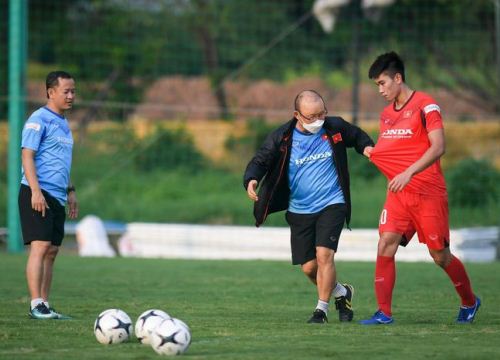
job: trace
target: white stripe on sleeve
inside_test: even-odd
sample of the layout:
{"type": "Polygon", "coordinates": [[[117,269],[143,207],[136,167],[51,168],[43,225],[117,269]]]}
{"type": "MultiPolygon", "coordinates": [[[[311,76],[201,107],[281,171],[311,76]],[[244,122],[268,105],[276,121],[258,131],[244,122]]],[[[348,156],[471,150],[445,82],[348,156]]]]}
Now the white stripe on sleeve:
{"type": "Polygon", "coordinates": [[[31,129],[36,131],[40,131],[41,126],[39,125],[41,124],[35,123],[26,123],[24,127],[26,129],[31,129]]]}
{"type": "Polygon", "coordinates": [[[429,112],[436,111],[440,113],[440,107],[436,104],[430,104],[426,106],[425,106],[423,110],[425,114],[428,114],[429,112]]]}

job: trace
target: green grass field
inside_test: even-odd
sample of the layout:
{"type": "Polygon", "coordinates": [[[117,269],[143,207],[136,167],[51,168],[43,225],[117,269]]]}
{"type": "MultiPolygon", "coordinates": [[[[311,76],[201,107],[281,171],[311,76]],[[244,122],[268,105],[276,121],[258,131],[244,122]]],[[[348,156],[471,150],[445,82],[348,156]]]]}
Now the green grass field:
{"type": "MultiPolygon", "coordinates": [[[[317,300],[314,288],[297,268],[285,262],[257,261],[200,261],[120,258],[110,259],[80,258],[63,253],[57,260],[51,303],[60,311],[75,316],[71,321],[40,321],[27,319],[28,300],[24,276],[25,255],[8,255],[3,252],[0,256],[0,359],[154,359],[159,357],[150,347],[134,342],[106,346],[98,343],[93,334],[93,324],[97,315],[104,309],[116,307],[125,310],[134,321],[140,313],[149,308],[159,308],[185,321],[191,327],[193,342],[184,357],[188,359],[389,359],[418,359],[427,358],[450,359],[494,359],[500,357],[500,263],[480,264],[466,264],[476,290],[482,298],[483,304],[474,324],[460,325],[454,323],[458,308],[458,299],[444,272],[431,263],[399,263],[394,302],[395,325],[383,327],[362,327],[356,323],[340,324],[334,312],[330,312],[330,323],[325,326],[305,324],[317,300]]],[[[355,287],[355,321],[368,316],[376,309],[372,286],[374,263],[340,262],[337,266],[342,281],[350,281],[355,287]]]]}

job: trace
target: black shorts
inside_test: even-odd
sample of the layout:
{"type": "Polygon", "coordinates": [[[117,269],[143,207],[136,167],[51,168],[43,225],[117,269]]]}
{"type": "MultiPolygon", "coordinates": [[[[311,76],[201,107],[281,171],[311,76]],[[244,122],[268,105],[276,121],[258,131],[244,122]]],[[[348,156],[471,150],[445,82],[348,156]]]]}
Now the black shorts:
{"type": "Polygon", "coordinates": [[[303,264],[316,258],[316,247],[319,246],[328,248],[337,251],[338,244],[340,235],[346,219],[347,209],[345,204],[333,204],[328,206],[320,212],[312,214],[299,214],[286,211],[286,219],[291,229],[291,239],[292,261],[293,265],[303,264]]]}
{"type": "Polygon", "coordinates": [[[41,190],[49,207],[45,212],[45,217],[42,217],[42,213],[34,210],[31,204],[31,188],[21,183],[18,200],[21,225],[24,243],[26,245],[30,244],[33,240],[50,241],[52,245],[60,246],[64,237],[65,207],[56,199],[43,190],[41,190]]]}

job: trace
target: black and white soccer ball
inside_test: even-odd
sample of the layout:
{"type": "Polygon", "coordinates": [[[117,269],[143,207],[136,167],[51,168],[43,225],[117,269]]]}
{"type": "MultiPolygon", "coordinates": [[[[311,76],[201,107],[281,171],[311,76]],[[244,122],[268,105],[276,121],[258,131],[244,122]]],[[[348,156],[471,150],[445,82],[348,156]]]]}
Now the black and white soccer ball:
{"type": "Polygon", "coordinates": [[[94,327],[94,333],[98,342],[105,344],[113,344],[125,342],[133,335],[133,331],[132,322],[129,316],[123,311],[119,309],[109,309],[100,313],[95,322],[94,327]]]}
{"type": "Polygon", "coordinates": [[[138,318],[135,324],[135,334],[139,341],[144,344],[150,344],[150,336],[153,330],[164,320],[171,318],[167,313],[161,310],[155,309],[149,309],[142,313],[138,318]]]}
{"type": "Polygon", "coordinates": [[[188,348],[191,342],[191,333],[189,327],[183,322],[175,318],[165,320],[154,329],[150,336],[151,347],[159,354],[168,356],[179,355],[185,352],[188,348]]]}

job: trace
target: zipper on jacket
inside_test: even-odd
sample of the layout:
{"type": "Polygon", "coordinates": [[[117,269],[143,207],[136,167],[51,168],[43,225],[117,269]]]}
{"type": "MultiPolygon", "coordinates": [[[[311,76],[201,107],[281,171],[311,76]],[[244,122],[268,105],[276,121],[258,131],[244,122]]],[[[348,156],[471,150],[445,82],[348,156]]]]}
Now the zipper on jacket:
{"type": "MultiPolygon", "coordinates": [[[[284,166],[286,162],[287,158],[288,150],[288,146],[284,146],[284,155],[279,174],[278,178],[274,185],[272,190],[265,208],[265,210],[259,226],[264,222],[267,217],[269,206],[272,198],[277,187],[280,182],[283,175],[284,166]]],[[[287,141],[288,141],[288,137],[287,137],[282,140],[287,141]]]]}
{"type": "MultiPolygon", "coordinates": [[[[336,168],[340,182],[341,188],[343,193],[344,199],[346,202],[346,206],[348,206],[346,196],[345,189],[345,185],[344,185],[342,180],[340,179],[343,179],[341,172],[342,171],[339,164],[337,154],[334,148],[333,140],[332,136],[329,136],[329,139],[330,145],[332,149],[334,161],[334,167],[336,168]]],[[[349,223],[346,218],[346,226],[351,232],[352,230],[349,225],[349,223]]],[[[349,211],[351,207],[349,204],[349,211]]]]}

